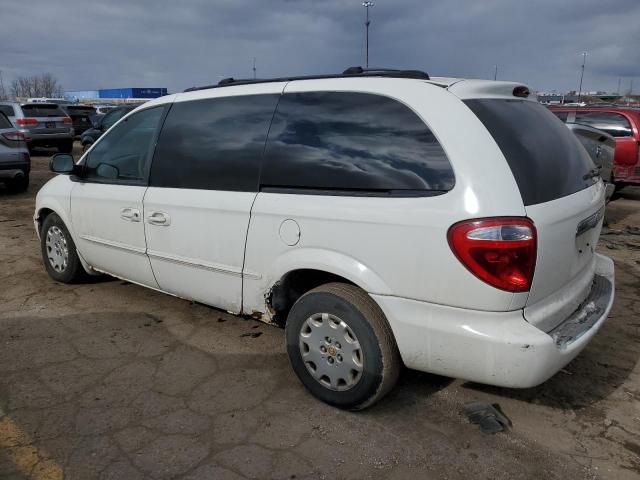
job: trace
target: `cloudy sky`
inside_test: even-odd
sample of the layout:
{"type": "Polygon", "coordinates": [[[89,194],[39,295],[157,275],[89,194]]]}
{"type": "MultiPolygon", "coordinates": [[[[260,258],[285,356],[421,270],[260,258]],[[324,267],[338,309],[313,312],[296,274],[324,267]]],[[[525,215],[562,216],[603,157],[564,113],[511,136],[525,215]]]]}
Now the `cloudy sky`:
{"type": "MultiPolygon", "coordinates": [[[[170,91],[217,82],[221,77],[251,77],[253,57],[257,58],[258,77],[339,72],[348,66],[364,64],[364,12],[361,0],[153,0],[0,0],[0,65],[6,86],[14,76],[47,72],[55,74],[67,90],[118,87],[168,87],[170,91]]],[[[492,78],[497,63],[500,79],[524,81],[537,90],[576,90],[583,51],[588,52],[584,89],[616,91],[621,77],[623,93],[634,76],[640,92],[640,0],[376,0],[371,12],[370,65],[422,69],[433,75],[492,78]]]]}

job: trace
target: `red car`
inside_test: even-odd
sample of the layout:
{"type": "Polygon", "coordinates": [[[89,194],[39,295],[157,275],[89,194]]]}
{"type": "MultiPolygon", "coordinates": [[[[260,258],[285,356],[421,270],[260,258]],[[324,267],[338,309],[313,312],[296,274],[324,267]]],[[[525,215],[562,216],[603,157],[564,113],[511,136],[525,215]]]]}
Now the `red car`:
{"type": "Polygon", "coordinates": [[[591,126],[604,131],[616,138],[616,146],[612,179],[604,179],[610,180],[619,188],[625,185],[640,185],[640,110],[622,107],[571,107],[553,106],[549,109],[565,123],[576,123],[591,126]]]}

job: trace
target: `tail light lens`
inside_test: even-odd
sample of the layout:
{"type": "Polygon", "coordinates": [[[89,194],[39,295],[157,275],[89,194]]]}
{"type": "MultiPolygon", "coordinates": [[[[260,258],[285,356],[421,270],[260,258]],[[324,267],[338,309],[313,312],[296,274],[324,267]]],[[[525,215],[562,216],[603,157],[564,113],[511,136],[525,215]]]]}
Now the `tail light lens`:
{"type": "Polygon", "coordinates": [[[22,125],[20,126],[27,125],[34,125],[38,124],[38,121],[34,118],[18,118],[15,120],[17,125],[22,125]]]}
{"type": "Polygon", "coordinates": [[[21,132],[15,131],[11,131],[2,134],[3,137],[9,140],[16,141],[25,141],[26,139],[23,133],[21,132]]]}
{"type": "Polygon", "coordinates": [[[69,117],[65,117],[63,120],[64,123],[67,124],[72,124],[72,119],[69,117]]]}
{"type": "Polygon", "coordinates": [[[470,220],[457,223],[450,227],[448,234],[448,239],[451,249],[466,268],[478,278],[495,287],[510,292],[526,292],[530,290],[535,268],[536,256],[536,228],[530,219],[522,217],[499,217],[494,218],[470,220]]]}

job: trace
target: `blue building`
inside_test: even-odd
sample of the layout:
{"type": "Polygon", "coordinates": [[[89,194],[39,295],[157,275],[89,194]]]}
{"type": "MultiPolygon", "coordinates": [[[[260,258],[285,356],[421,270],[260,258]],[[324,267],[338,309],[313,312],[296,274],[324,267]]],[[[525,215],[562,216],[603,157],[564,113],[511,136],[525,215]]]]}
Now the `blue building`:
{"type": "Polygon", "coordinates": [[[65,98],[72,100],[89,99],[148,99],[155,98],[167,95],[167,88],[149,87],[143,87],[139,88],[133,87],[121,88],[90,90],[86,90],[66,91],[64,94],[65,98]]]}

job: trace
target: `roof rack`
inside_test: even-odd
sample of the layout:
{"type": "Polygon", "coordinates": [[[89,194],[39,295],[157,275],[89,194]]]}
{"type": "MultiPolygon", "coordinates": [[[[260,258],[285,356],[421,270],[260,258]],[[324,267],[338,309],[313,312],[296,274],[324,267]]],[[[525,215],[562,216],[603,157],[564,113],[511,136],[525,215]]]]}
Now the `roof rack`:
{"type": "Polygon", "coordinates": [[[285,82],[299,80],[326,79],[339,78],[364,77],[377,77],[404,78],[426,80],[430,80],[429,75],[425,72],[417,70],[407,70],[376,68],[364,68],[360,66],[349,67],[340,74],[332,74],[301,76],[284,77],[268,79],[236,79],[232,77],[222,79],[216,84],[199,87],[190,87],[183,92],[189,92],[207,89],[224,87],[229,86],[278,82],[285,82]]]}

